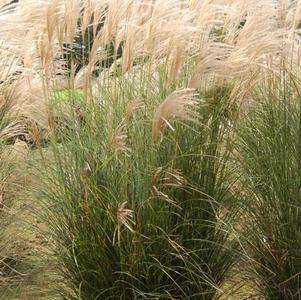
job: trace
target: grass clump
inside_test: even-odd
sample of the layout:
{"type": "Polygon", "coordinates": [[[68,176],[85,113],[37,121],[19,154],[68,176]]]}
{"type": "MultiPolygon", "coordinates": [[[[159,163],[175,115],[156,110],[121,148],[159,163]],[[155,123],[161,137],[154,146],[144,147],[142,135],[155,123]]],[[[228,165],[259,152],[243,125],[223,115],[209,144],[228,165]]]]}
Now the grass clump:
{"type": "Polygon", "coordinates": [[[301,155],[301,100],[298,80],[286,71],[283,77],[272,80],[258,87],[254,97],[256,101],[253,108],[246,118],[241,128],[239,140],[239,151],[241,156],[242,164],[246,176],[245,189],[246,201],[243,205],[245,209],[245,225],[249,230],[246,241],[249,248],[250,259],[249,266],[257,284],[260,294],[267,299],[300,299],[301,261],[300,201],[301,191],[300,187],[301,177],[300,169],[301,155]]]}
{"type": "Polygon", "coordinates": [[[242,274],[235,274],[241,265],[251,271],[251,284],[247,283],[241,289],[243,294],[248,294],[254,281],[263,297],[273,299],[300,299],[299,225],[299,192],[300,105],[297,80],[286,74],[280,79],[270,81],[285,61],[290,61],[291,69],[298,73],[300,64],[299,1],[231,1],[172,0],[134,1],[130,0],[82,1],[54,1],[12,0],[0,5],[1,36],[1,62],[0,91],[10,95],[12,103],[0,101],[0,217],[0,272],[8,274],[3,280],[14,277],[0,297],[8,298],[9,289],[19,290],[20,296],[28,286],[28,297],[36,297],[34,284],[20,285],[26,276],[30,282],[49,259],[54,270],[58,260],[60,274],[45,284],[51,289],[63,275],[62,297],[68,299],[210,299],[228,296],[223,289],[241,288],[242,274]],[[246,264],[240,264],[239,257],[247,255],[246,264]],[[49,234],[48,239],[43,236],[44,225],[49,234]],[[15,253],[10,246],[12,239],[16,244],[15,253]],[[237,133],[235,129],[238,121],[243,121],[237,133]],[[48,225],[37,223],[42,218],[48,225]],[[36,198],[30,198],[34,188],[36,198]],[[37,228],[41,237],[34,236],[37,228]],[[18,215],[17,222],[9,222],[18,215]],[[246,119],[237,119],[245,113],[246,119]],[[37,216],[42,204],[41,216],[37,216]],[[54,256],[50,248],[54,244],[54,256]]]}
{"type": "Polygon", "coordinates": [[[51,163],[43,162],[43,184],[39,189],[49,224],[49,231],[56,244],[55,248],[68,288],[64,289],[63,296],[68,299],[212,299],[218,294],[238,255],[238,242],[231,236],[230,223],[235,217],[235,196],[231,191],[233,175],[226,165],[231,148],[231,118],[224,114],[227,100],[221,97],[215,106],[209,105],[209,99],[202,100],[197,92],[191,89],[181,89],[168,93],[160,87],[160,73],[157,80],[137,82],[135,76],[121,77],[108,87],[103,85],[91,103],[77,100],[81,113],[80,120],[71,105],[71,116],[74,120],[62,133],[66,135],[61,144],[52,143],[51,163]]]}

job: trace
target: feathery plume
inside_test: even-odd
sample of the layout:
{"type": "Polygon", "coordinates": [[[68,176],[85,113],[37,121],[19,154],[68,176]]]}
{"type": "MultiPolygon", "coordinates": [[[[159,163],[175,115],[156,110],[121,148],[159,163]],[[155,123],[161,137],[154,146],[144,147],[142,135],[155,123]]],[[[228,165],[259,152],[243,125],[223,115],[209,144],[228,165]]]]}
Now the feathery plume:
{"type": "Polygon", "coordinates": [[[124,124],[120,124],[114,131],[110,130],[110,135],[109,139],[110,143],[113,147],[115,152],[115,156],[118,157],[119,153],[123,153],[127,155],[130,150],[130,148],[128,148],[126,143],[127,135],[125,132],[125,126],[124,124]]]}
{"type": "Polygon", "coordinates": [[[125,117],[125,124],[128,125],[129,125],[130,121],[131,121],[136,110],[143,107],[143,102],[139,100],[134,100],[130,102],[129,102],[126,108],[125,117]]]}
{"type": "Polygon", "coordinates": [[[135,221],[133,219],[134,215],[134,211],[128,208],[126,208],[127,201],[125,201],[123,202],[118,204],[117,209],[116,215],[117,221],[117,225],[114,233],[113,240],[113,244],[115,244],[116,236],[117,234],[117,244],[120,245],[121,229],[121,227],[122,225],[126,227],[129,231],[133,233],[134,231],[131,226],[134,225],[135,225],[135,221]]]}
{"type": "Polygon", "coordinates": [[[153,141],[156,141],[159,135],[162,131],[164,126],[167,125],[171,128],[170,119],[177,118],[183,120],[195,121],[197,119],[197,115],[196,110],[198,102],[195,96],[197,95],[194,89],[187,88],[185,89],[175,91],[168,96],[159,106],[155,113],[152,123],[152,135],[153,141]]]}

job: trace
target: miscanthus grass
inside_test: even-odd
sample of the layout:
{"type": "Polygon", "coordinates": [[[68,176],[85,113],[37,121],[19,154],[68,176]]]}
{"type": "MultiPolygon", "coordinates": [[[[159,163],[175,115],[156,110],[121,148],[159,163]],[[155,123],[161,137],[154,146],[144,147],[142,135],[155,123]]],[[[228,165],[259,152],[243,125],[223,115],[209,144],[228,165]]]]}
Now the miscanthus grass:
{"type": "Polygon", "coordinates": [[[16,188],[16,181],[14,177],[14,170],[15,166],[12,159],[12,150],[7,148],[7,140],[13,137],[15,132],[18,130],[14,123],[11,113],[11,102],[5,97],[0,94],[0,297],[5,297],[6,293],[6,287],[10,284],[17,278],[21,278],[22,276],[17,269],[22,255],[15,246],[14,241],[8,238],[7,229],[13,221],[13,216],[11,210],[13,203],[13,189],[16,188]]]}
{"type": "MultiPolygon", "coordinates": [[[[258,104],[243,124],[239,133],[233,132],[239,115],[249,112],[249,97],[262,81],[277,75],[284,60],[290,60],[293,72],[299,72],[300,58],[300,1],[248,0],[177,1],[173,0],[136,1],[126,0],[84,1],[80,0],[4,1],[0,2],[0,53],[3,72],[0,83],[9,88],[14,108],[29,124],[30,142],[41,160],[34,162],[37,201],[44,205],[44,219],[47,223],[65,285],[62,293],[65,298],[88,299],[211,299],[220,295],[230,272],[239,257],[236,220],[247,220],[239,227],[251,232],[240,237],[249,253],[262,294],[269,296],[263,289],[265,280],[270,288],[277,287],[283,297],[299,297],[297,288],[292,293],[287,286],[299,278],[298,271],[283,279],[270,265],[260,261],[258,253],[262,253],[265,260],[289,262],[289,250],[278,257],[273,251],[276,237],[270,243],[270,235],[263,222],[271,223],[276,233],[282,230],[282,204],[274,205],[274,199],[281,203],[280,191],[290,191],[285,180],[298,167],[290,156],[297,147],[290,134],[299,127],[287,128],[280,118],[269,120],[271,111],[280,116],[282,108],[293,104],[285,100],[292,90],[292,81],[278,84],[272,80],[270,85],[263,87],[263,93],[254,99],[258,104]],[[260,159],[271,150],[256,153],[259,144],[264,149],[276,150],[275,159],[265,165],[260,159]],[[246,176],[242,178],[236,161],[232,156],[234,143],[238,139],[239,162],[246,176]],[[239,218],[237,203],[238,193],[246,198],[243,218],[239,218]],[[265,98],[279,100],[279,105],[268,108],[265,98]],[[271,218],[264,219],[269,209],[273,211],[271,218]],[[278,145],[275,136],[282,141],[278,145]]],[[[23,131],[24,122],[13,121],[1,128],[0,139],[13,144],[23,131]]],[[[294,210],[292,205],[286,207],[286,215],[294,210]]]]}
{"type": "MultiPolygon", "coordinates": [[[[53,100],[53,111],[64,111],[61,116],[64,125],[58,126],[55,120],[50,121],[53,132],[48,161],[44,160],[38,174],[42,181],[38,191],[44,207],[45,219],[49,226],[49,233],[54,241],[55,250],[66,285],[61,295],[67,299],[211,299],[218,295],[237,258],[239,244],[232,232],[231,223],[236,217],[235,198],[232,187],[235,177],[231,168],[226,165],[231,148],[232,129],[231,125],[237,112],[228,105],[227,93],[216,97],[214,92],[202,92],[189,88],[178,87],[172,90],[164,89],[165,69],[159,70],[156,78],[147,81],[143,67],[131,75],[116,77],[110,86],[102,84],[88,104],[81,92],[71,91],[64,93],[65,105],[53,100]]],[[[60,94],[55,94],[54,99],[60,98],[60,94]]]]}
{"type": "Polygon", "coordinates": [[[239,133],[239,151],[245,176],[245,199],[243,205],[245,212],[244,225],[248,230],[245,241],[249,248],[250,259],[248,268],[260,294],[266,299],[301,299],[301,251],[301,232],[300,215],[301,211],[300,190],[301,127],[301,104],[299,80],[288,72],[283,72],[282,76],[261,84],[255,91],[253,107],[241,126],[239,133]]]}

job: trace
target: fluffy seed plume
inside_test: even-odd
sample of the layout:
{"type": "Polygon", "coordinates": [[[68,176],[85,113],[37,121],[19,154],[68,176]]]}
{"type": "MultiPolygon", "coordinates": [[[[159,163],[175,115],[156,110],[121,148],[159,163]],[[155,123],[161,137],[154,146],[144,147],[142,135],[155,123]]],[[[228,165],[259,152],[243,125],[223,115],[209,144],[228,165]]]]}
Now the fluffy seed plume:
{"type": "Polygon", "coordinates": [[[172,169],[173,168],[168,168],[165,172],[163,180],[163,186],[166,187],[180,187],[186,185],[187,183],[185,179],[182,175],[180,170],[172,169]]]}
{"type": "Polygon", "coordinates": [[[170,123],[170,119],[177,118],[181,120],[189,120],[191,121],[196,120],[196,107],[198,103],[197,99],[194,97],[197,95],[194,89],[187,88],[185,89],[175,91],[168,96],[159,106],[155,113],[154,118],[152,124],[152,135],[153,141],[156,141],[160,133],[162,133],[163,128],[167,125],[173,129],[170,123]]]}
{"type": "Polygon", "coordinates": [[[128,125],[133,117],[134,114],[136,110],[143,107],[143,102],[139,100],[134,100],[130,102],[129,102],[126,108],[125,117],[125,123],[128,125]]]}
{"type": "Polygon", "coordinates": [[[115,152],[115,156],[118,157],[119,153],[123,153],[127,155],[130,150],[130,148],[126,146],[127,135],[125,131],[125,125],[121,124],[116,129],[111,132],[110,133],[110,143],[113,147],[115,152]]]}
{"type": "Polygon", "coordinates": [[[117,233],[117,244],[120,245],[121,227],[122,225],[126,227],[130,232],[134,232],[134,231],[131,226],[134,225],[135,225],[135,221],[133,220],[134,212],[133,210],[126,208],[126,206],[127,202],[125,200],[125,202],[118,204],[116,215],[117,219],[117,226],[115,230],[113,240],[113,245],[115,242],[115,238],[117,233]]]}
{"type": "Polygon", "coordinates": [[[25,124],[22,124],[22,122],[16,121],[10,123],[0,131],[0,141],[4,141],[21,135],[26,135],[26,128],[25,124]]]}

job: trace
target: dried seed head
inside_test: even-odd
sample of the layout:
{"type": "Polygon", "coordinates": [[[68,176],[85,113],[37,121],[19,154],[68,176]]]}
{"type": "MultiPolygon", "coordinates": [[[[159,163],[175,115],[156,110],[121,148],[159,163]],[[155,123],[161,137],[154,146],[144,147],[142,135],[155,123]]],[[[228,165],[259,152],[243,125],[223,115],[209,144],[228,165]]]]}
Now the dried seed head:
{"type": "Polygon", "coordinates": [[[134,212],[133,210],[126,208],[127,201],[124,202],[119,204],[117,208],[117,217],[118,223],[123,225],[128,228],[132,233],[133,231],[133,230],[130,225],[131,223],[134,224],[136,223],[132,220],[134,212]]]}
{"type": "Polygon", "coordinates": [[[127,147],[126,143],[127,135],[125,132],[125,125],[120,125],[114,130],[110,132],[110,138],[109,136],[110,142],[110,144],[113,146],[115,153],[116,158],[120,153],[123,153],[127,155],[130,150],[131,149],[127,147]]]}
{"type": "Polygon", "coordinates": [[[164,192],[158,190],[156,186],[152,186],[152,190],[151,188],[152,195],[158,197],[168,203],[171,204],[171,205],[176,207],[181,210],[182,209],[175,200],[170,198],[166,193],[162,193],[164,192]]]}
{"type": "Polygon", "coordinates": [[[156,168],[156,169],[153,175],[152,174],[151,182],[152,186],[156,186],[158,183],[160,176],[160,175],[162,171],[162,167],[160,167],[156,168]]]}
{"type": "Polygon", "coordinates": [[[180,187],[186,185],[186,181],[184,177],[182,176],[180,171],[175,169],[169,168],[165,171],[165,172],[163,180],[163,186],[166,187],[180,187]]]}
{"type": "Polygon", "coordinates": [[[121,227],[122,225],[126,227],[129,231],[133,233],[134,231],[132,227],[130,226],[135,225],[135,221],[133,220],[134,216],[134,211],[128,208],[126,208],[127,201],[124,202],[120,203],[119,203],[117,207],[116,217],[117,219],[117,225],[114,233],[113,240],[113,245],[115,242],[115,238],[117,233],[117,241],[118,245],[120,245],[121,227]]]}
{"type": "Polygon", "coordinates": [[[132,119],[134,114],[136,110],[143,107],[143,102],[139,100],[134,100],[130,102],[129,102],[126,109],[125,116],[125,123],[128,125],[132,119]]]}
{"type": "Polygon", "coordinates": [[[178,90],[170,94],[159,106],[155,113],[154,118],[152,124],[152,135],[153,141],[156,141],[164,126],[167,125],[172,128],[169,122],[172,118],[177,118],[182,120],[186,120],[195,121],[197,118],[196,109],[198,102],[196,98],[195,99],[196,94],[194,89],[186,89],[178,90]]]}

